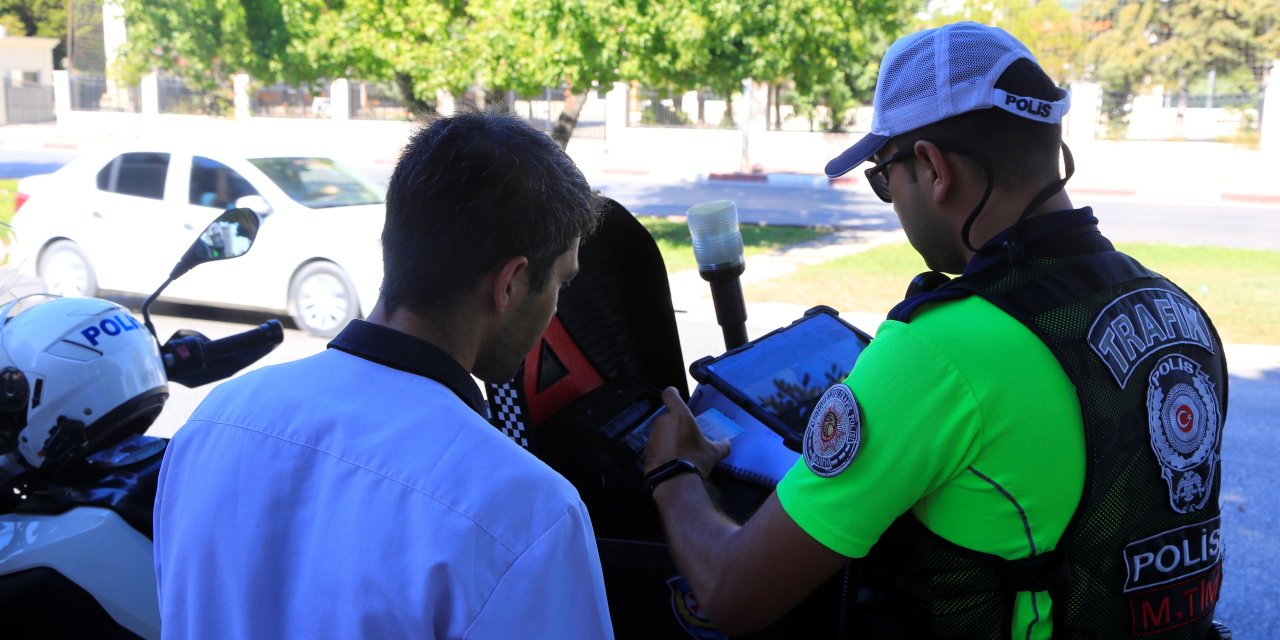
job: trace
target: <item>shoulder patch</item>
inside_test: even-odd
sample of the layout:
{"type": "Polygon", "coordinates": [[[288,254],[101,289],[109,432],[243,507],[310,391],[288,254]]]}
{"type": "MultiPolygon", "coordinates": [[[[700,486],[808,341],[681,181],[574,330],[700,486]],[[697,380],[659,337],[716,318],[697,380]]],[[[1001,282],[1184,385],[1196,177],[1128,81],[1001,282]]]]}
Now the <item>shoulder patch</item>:
{"type": "Polygon", "coordinates": [[[1161,468],[1161,473],[1169,488],[1170,505],[1176,513],[1189,513],[1202,509],[1212,492],[1218,456],[1218,445],[1221,414],[1213,383],[1197,362],[1183,355],[1170,354],[1157,361],[1150,374],[1147,396],[1147,407],[1151,444],[1161,468]]]}
{"type": "Polygon", "coordinates": [[[1088,343],[1108,368],[1121,388],[1125,388],[1137,365],[1164,347],[1180,344],[1193,344],[1203,347],[1211,353],[1215,351],[1207,319],[1195,303],[1177,292],[1156,288],[1146,288],[1130,292],[1114,300],[1103,309],[1094,320],[1088,332],[1088,343]]]}
{"type": "Polygon", "coordinates": [[[851,464],[859,448],[861,439],[861,416],[856,400],[848,386],[842,383],[829,388],[819,400],[811,416],[805,433],[803,445],[803,458],[812,472],[821,477],[832,477],[839,474],[851,464]]]}

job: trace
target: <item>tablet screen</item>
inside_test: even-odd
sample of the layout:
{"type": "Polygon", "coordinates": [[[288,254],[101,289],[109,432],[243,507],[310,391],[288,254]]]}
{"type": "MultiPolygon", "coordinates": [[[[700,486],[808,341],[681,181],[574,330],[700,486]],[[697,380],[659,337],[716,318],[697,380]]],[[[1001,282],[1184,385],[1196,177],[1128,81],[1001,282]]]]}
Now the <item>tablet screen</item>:
{"type": "Polygon", "coordinates": [[[844,380],[850,372],[857,357],[868,344],[866,336],[836,317],[827,313],[815,313],[792,325],[760,338],[742,350],[725,356],[706,365],[707,369],[727,391],[748,403],[747,409],[756,414],[766,413],[775,429],[782,428],[784,438],[799,440],[807,426],[809,415],[824,392],[831,386],[844,380]]]}

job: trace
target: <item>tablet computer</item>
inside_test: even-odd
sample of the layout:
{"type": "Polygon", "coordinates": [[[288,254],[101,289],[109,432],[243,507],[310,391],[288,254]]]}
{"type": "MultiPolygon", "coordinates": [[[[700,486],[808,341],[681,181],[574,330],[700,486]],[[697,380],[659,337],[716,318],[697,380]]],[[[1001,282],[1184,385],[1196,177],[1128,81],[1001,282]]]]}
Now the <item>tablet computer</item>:
{"type": "Polygon", "coordinates": [[[787,447],[798,452],[812,411],[823,393],[831,386],[844,380],[852,369],[857,358],[870,342],[870,336],[841,319],[835,310],[825,306],[809,309],[799,320],[719,356],[700,359],[690,367],[690,374],[701,384],[710,385],[781,436],[787,447]]]}

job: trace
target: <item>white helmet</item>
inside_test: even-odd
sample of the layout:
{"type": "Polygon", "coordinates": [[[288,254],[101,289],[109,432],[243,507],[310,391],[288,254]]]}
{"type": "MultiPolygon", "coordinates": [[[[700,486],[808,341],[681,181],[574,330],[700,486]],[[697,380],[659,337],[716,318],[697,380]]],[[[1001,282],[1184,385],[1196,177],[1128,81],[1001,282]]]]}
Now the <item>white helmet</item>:
{"type": "Polygon", "coordinates": [[[16,447],[30,467],[57,467],[130,436],[144,432],[158,415],[169,393],[157,344],[148,330],[121,305],[95,298],[55,298],[8,317],[21,298],[0,310],[0,410],[11,439],[16,432],[16,447]]]}

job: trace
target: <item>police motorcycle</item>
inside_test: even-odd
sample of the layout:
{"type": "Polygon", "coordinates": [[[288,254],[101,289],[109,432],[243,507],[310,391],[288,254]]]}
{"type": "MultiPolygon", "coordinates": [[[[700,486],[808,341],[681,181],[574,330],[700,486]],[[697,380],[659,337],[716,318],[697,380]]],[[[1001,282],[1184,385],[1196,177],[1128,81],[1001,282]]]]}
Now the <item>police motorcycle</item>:
{"type": "Polygon", "coordinates": [[[250,209],[232,209],[221,214],[192,244],[159,289],[144,302],[142,324],[122,305],[96,298],[62,298],[41,293],[20,297],[0,309],[0,627],[2,636],[16,638],[158,638],[160,626],[152,552],[152,514],[157,478],[168,440],[142,435],[163,409],[171,382],[193,387],[227,378],[269,353],[284,340],[281,324],[273,319],[251,330],[213,341],[196,331],[180,330],[161,345],[150,320],[149,307],[170,282],[201,263],[238,257],[249,251],[260,221],[250,209]]]}
{"type": "MultiPolygon", "coordinates": [[[[486,385],[491,423],[573,482],[590,512],[600,554],[615,636],[621,639],[716,639],[724,637],[700,611],[697,598],[671,559],[657,511],[645,487],[640,459],[653,419],[664,410],[659,391],[674,386],[687,401],[700,427],[711,439],[731,439],[732,453],[713,470],[709,482],[717,500],[730,517],[743,521],[760,505],[800,456],[805,429],[825,390],[845,377],[871,338],[827,307],[812,308],[788,325],[750,341],[745,330],[746,310],[738,277],[745,268],[735,211],[723,201],[691,207],[688,220],[700,273],[709,285],[726,352],[697,359],[688,369],[698,386],[689,394],[670,289],[662,259],[651,236],[624,207],[610,200],[598,232],[579,249],[580,272],[573,285],[561,293],[556,316],[511,383],[486,385]]],[[[738,637],[764,639],[867,637],[855,634],[871,627],[858,607],[861,564],[853,561],[789,613],[765,629],[738,637]]],[[[1227,628],[1216,622],[1205,638],[1231,638],[1227,628]]]]}

